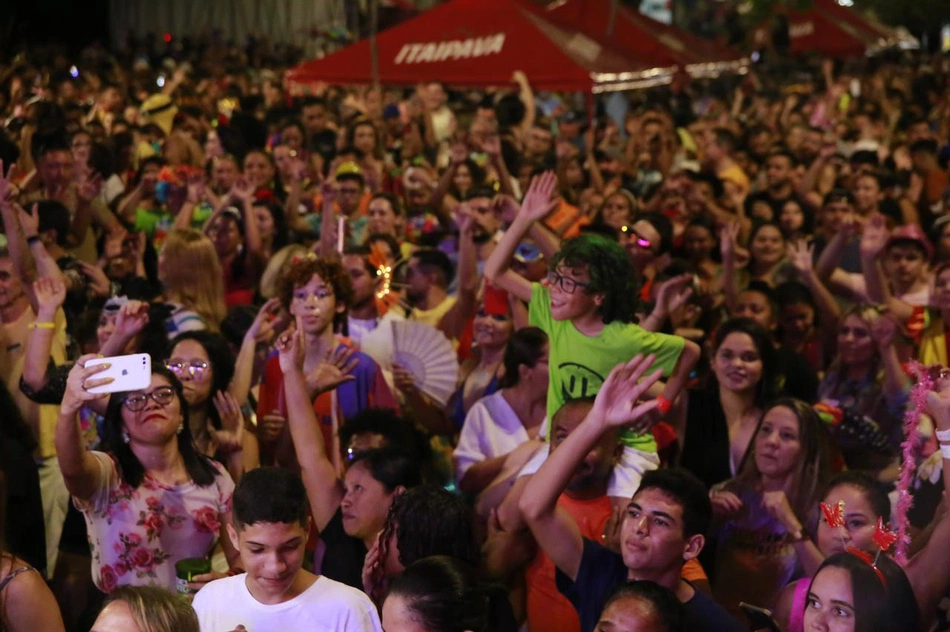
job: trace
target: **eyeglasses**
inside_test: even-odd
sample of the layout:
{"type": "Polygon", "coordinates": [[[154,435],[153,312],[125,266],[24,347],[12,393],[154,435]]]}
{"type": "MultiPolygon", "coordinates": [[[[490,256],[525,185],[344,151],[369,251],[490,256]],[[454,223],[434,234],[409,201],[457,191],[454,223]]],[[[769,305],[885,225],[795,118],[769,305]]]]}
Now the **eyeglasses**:
{"type": "Polygon", "coordinates": [[[189,360],[177,358],[166,359],[164,363],[167,368],[177,376],[181,377],[187,374],[194,379],[201,379],[209,368],[209,364],[205,361],[198,359],[194,359],[189,360]]]}
{"type": "Polygon", "coordinates": [[[171,387],[167,386],[157,388],[150,393],[134,393],[129,395],[124,399],[123,403],[127,409],[133,412],[137,412],[143,410],[146,406],[149,398],[153,399],[156,403],[163,407],[172,402],[176,396],[175,390],[171,387]]]}
{"type": "Polygon", "coordinates": [[[561,275],[556,271],[552,270],[548,272],[547,277],[548,286],[559,286],[562,291],[568,294],[574,294],[579,286],[585,290],[590,289],[590,283],[586,283],[580,282],[568,277],[561,275]]]}

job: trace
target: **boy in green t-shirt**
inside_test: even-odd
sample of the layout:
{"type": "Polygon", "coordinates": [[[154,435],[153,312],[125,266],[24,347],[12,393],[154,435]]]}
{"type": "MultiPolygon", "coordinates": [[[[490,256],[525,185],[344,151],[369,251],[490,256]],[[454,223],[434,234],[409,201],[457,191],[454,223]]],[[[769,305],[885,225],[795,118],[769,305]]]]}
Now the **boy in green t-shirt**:
{"type": "Polygon", "coordinates": [[[624,249],[618,243],[596,235],[583,235],[565,242],[552,260],[546,280],[533,284],[509,269],[509,262],[516,248],[534,223],[544,218],[557,203],[550,198],[557,182],[554,173],[548,172],[534,179],[512,224],[486,262],[484,273],[488,281],[528,302],[530,323],[548,333],[550,349],[550,377],[547,399],[547,412],[549,420],[566,400],[595,396],[612,369],[639,354],[656,354],[655,366],[662,368],[666,382],[659,396],[658,413],[648,416],[621,436],[625,447],[621,462],[615,471],[609,491],[611,497],[629,499],[636,490],[643,472],[657,467],[659,461],[650,428],[667,412],[683,387],[700,354],[699,346],[680,337],[649,332],[632,323],[638,296],[638,284],[624,249]]]}

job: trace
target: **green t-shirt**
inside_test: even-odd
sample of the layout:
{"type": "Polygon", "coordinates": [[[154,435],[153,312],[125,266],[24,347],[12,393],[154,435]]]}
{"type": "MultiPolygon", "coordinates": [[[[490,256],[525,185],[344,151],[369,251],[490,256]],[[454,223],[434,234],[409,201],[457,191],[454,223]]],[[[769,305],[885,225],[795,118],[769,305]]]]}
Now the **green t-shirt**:
{"type": "MultiPolygon", "coordinates": [[[[534,282],[529,307],[529,323],[543,330],[549,336],[549,384],[547,398],[547,413],[549,421],[566,400],[595,396],[611,371],[619,364],[628,362],[637,354],[656,354],[654,366],[662,368],[664,377],[668,377],[674,370],[686,342],[681,337],[649,332],[634,324],[615,321],[605,325],[601,333],[595,336],[588,336],[578,331],[570,320],[554,320],[551,316],[549,290],[540,284],[534,282]]],[[[621,436],[624,445],[646,452],[656,452],[656,444],[651,432],[639,435],[624,431],[621,436]]]]}
{"type": "MultiPolygon", "coordinates": [[[[137,208],[135,218],[135,232],[144,231],[157,249],[161,247],[167,233],[171,230],[174,223],[175,216],[168,212],[167,207],[162,206],[155,209],[137,208]]],[[[191,227],[200,231],[204,224],[213,212],[210,206],[206,203],[201,203],[194,210],[191,227]]]]}

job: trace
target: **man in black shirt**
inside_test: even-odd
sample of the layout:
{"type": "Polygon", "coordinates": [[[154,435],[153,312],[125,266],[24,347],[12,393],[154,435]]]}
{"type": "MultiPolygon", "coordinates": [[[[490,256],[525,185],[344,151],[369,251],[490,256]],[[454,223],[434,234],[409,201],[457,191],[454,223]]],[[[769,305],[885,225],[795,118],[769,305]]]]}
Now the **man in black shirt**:
{"type": "Polygon", "coordinates": [[[581,423],[550,455],[525,488],[519,506],[538,544],[555,564],[557,589],[570,600],[578,612],[582,632],[592,632],[608,597],[615,587],[627,580],[650,580],[673,591],[687,610],[687,629],[696,632],[738,632],[745,629],[707,595],[682,578],[682,569],[686,562],[697,557],[703,547],[713,512],[705,486],[685,470],[657,470],[644,474],[640,487],[629,504],[621,530],[619,554],[583,537],[576,523],[565,513],[557,510],[557,500],[583,460],[605,432],[615,432],[619,426],[632,426],[638,433],[649,428],[647,413],[658,405],[654,401],[638,405],[638,399],[659,377],[658,370],[645,377],[653,358],[636,356],[630,363],[616,367],[601,388],[590,412],[581,423]]]}
{"type": "Polygon", "coordinates": [[[775,150],[769,154],[765,161],[766,179],[767,189],[749,195],[746,201],[747,212],[753,216],[757,214],[753,212],[756,202],[763,202],[772,208],[772,220],[777,220],[785,203],[791,200],[796,200],[803,209],[805,205],[797,196],[792,178],[797,162],[793,155],[786,150],[775,150]]]}

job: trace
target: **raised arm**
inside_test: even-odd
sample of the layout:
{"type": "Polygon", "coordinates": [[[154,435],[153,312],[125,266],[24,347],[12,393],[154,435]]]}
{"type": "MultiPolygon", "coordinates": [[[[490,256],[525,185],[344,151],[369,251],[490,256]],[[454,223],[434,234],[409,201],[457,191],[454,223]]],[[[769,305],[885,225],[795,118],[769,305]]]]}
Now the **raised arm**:
{"type": "Polygon", "coordinates": [[[832,274],[837,268],[837,264],[841,259],[842,254],[847,243],[854,235],[857,228],[852,214],[844,220],[841,230],[837,231],[834,235],[828,242],[819,257],[815,267],[815,271],[819,278],[823,280],[828,280],[832,278],[832,274]]]}
{"type": "Polygon", "coordinates": [[[258,260],[263,260],[263,245],[253,207],[255,201],[254,192],[254,186],[244,179],[239,179],[235,189],[235,193],[242,204],[242,217],[244,228],[245,247],[249,255],[258,260]]]}
{"type": "Polygon", "coordinates": [[[89,393],[88,389],[112,382],[111,378],[96,378],[95,375],[107,369],[109,365],[105,364],[84,368],[85,362],[98,357],[92,353],[80,358],[69,373],[54,436],[58,462],[64,478],[66,487],[70,494],[81,500],[89,500],[98,489],[99,467],[95,459],[86,448],[77,414],[84,405],[98,399],[107,399],[110,395],[89,393]]]}
{"type": "MultiPolygon", "coordinates": [[[[55,327],[44,326],[47,323],[54,324],[57,313],[65,299],[66,291],[65,285],[56,279],[40,278],[33,285],[33,293],[37,297],[38,307],[35,322],[45,324],[31,330],[27,339],[22,379],[34,392],[39,391],[47,384],[47,371],[51,358],[52,341],[56,333],[55,327]]],[[[33,428],[35,434],[39,428],[33,428]]]]}
{"type": "Polygon", "coordinates": [[[534,94],[527,76],[522,70],[517,70],[513,73],[512,80],[519,85],[519,98],[525,107],[525,116],[519,126],[522,131],[530,130],[534,123],[536,116],[536,107],[534,94]]]}
{"type": "Polygon", "coordinates": [[[737,220],[724,226],[720,232],[720,244],[723,266],[722,276],[726,307],[730,313],[734,312],[738,302],[739,289],[737,276],[744,250],[738,244],[739,233],[741,226],[737,220]]]}
{"type": "Polygon", "coordinates": [[[615,368],[603,385],[588,416],[549,456],[527,484],[519,504],[522,514],[537,542],[558,568],[573,580],[577,577],[583,553],[583,540],[579,528],[566,512],[557,508],[557,501],[578,466],[604,433],[638,419],[656,407],[657,402],[653,400],[640,404],[636,401],[660,378],[661,370],[645,375],[652,365],[653,357],[637,356],[628,363],[615,368]]]}
{"type": "Polygon", "coordinates": [[[326,448],[307,388],[303,367],[304,353],[303,332],[284,333],[276,344],[280,354],[280,366],[283,373],[288,424],[317,529],[323,531],[338,509],[344,493],[338,474],[326,454],[326,448]]]}
{"type": "Polygon", "coordinates": [[[460,230],[458,269],[458,299],[451,308],[440,320],[438,327],[450,340],[460,338],[469,320],[476,314],[476,299],[479,281],[477,273],[477,256],[473,238],[474,222],[467,204],[462,204],[457,210],[457,220],[460,230]]]}
{"type": "Polygon", "coordinates": [[[257,315],[245,334],[235,362],[235,371],[227,390],[237,401],[241,407],[246,403],[253,380],[253,372],[258,342],[265,342],[269,343],[274,333],[272,322],[280,308],[280,299],[275,297],[267,301],[259,310],[257,315]]]}
{"type": "Polygon", "coordinates": [[[524,301],[531,301],[531,283],[510,269],[510,262],[515,250],[530,229],[531,225],[549,214],[557,202],[552,200],[552,194],[558,182],[554,172],[549,171],[533,178],[520,210],[509,228],[486,262],[483,275],[494,285],[516,296],[524,301]]]}
{"type": "Polygon", "coordinates": [[[512,179],[503,156],[500,136],[493,134],[483,141],[482,145],[482,149],[488,156],[491,164],[495,169],[498,177],[499,185],[499,190],[502,194],[514,196],[515,194],[512,184],[512,179]]]}
{"type": "Polygon", "coordinates": [[[833,342],[830,336],[837,336],[837,325],[841,313],[839,304],[815,272],[813,263],[814,259],[814,246],[800,239],[797,243],[789,244],[788,249],[788,257],[798,274],[801,281],[810,291],[817,305],[821,328],[824,332],[826,341],[833,342]]]}
{"type": "MultiPolygon", "coordinates": [[[[454,177],[458,168],[465,160],[468,153],[468,148],[463,144],[456,144],[451,148],[449,165],[439,179],[429,198],[428,205],[433,208],[441,208],[451,186],[454,177]]],[[[450,205],[454,206],[453,201],[449,201],[450,205]]]]}
{"type": "Polygon", "coordinates": [[[884,250],[888,237],[884,215],[876,214],[871,216],[865,227],[861,237],[860,250],[862,270],[866,282],[867,292],[871,302],[884,305],[901,322],[907,322],[915,311],[913,306],[894,296],[891,291],[880,264],[880,253],[884,250]]]}

